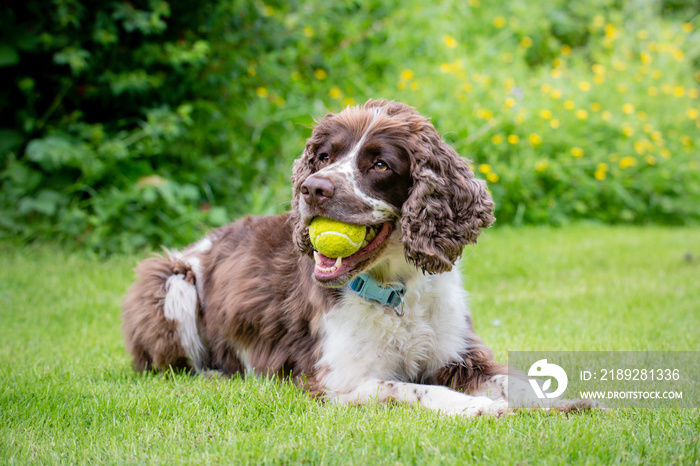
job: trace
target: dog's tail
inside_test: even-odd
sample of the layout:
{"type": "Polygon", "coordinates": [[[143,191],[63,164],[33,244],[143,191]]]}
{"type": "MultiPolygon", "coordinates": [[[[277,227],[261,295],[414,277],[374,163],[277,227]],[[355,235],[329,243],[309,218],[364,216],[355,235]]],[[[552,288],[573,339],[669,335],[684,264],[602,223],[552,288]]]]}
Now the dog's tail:
{"type": "Polygon", "coordinates": [[[202,303],[198,291],[198,260],[194,263],[178,252],[170,252],[166,250],[166,257],[155,257],[147,259],[140,263],[136,269],[138,280],[129,290],[123,304],[123,330],[125,335],[127,348],[134,358],[134,367],[138,370],[164,370],[170,367],[200,372],[208,366],[209,353],[206,347],[202,322],[202,303]]]}

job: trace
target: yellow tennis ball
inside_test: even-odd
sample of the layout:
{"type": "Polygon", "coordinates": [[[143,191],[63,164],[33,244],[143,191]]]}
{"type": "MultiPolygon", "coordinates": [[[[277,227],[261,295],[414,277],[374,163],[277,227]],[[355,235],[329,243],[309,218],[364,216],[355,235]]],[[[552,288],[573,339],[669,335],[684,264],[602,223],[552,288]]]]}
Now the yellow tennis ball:
{"type": "Polygon", "coordinates": [[[309,228],[309,235],[312,244],[317,251],[329,258],[348,257],[360,249],[365,238],[366,230],[366,226],[349,224],[323,217],[315,217],[312,221],[309,228]]]}

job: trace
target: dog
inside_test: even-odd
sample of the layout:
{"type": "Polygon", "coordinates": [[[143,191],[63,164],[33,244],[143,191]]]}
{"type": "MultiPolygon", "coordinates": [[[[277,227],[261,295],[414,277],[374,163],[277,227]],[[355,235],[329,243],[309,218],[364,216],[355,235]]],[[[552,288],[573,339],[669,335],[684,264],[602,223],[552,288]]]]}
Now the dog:
{"type": "Polygon", "coordinates": [[[210,232],[205,238],[181,251],[165,251],[165,256],[146,259],[135,269],[138,279],[129,290],[123,305],[123,332],[137,371],[179,368],[198,373],[278,375],[289,378],[314,396],[344,404],[397,401],[413,403],[449,415],[475,416],[484,415],[500,416],[520,407],[543,407],[566,411],[592,407],[592,400],[541,401],[524,396],[528,383],[521,379],[509,396],[508,372],[474,331],[458,264],[464,247],[477,241],[478,234],[494,222],[494,203],[484,181],[476,179],[469,163],[444,142],[428,119],[406,104],[383,100],[373,100],[318,119],[302,155],[293,165],[291,212],[276,216],[249,217],[210,232]],[[368,228],[362,249],[348,257],[334,260],[314,251],[309,238],[309,223],[317,215],[368,228]]]}

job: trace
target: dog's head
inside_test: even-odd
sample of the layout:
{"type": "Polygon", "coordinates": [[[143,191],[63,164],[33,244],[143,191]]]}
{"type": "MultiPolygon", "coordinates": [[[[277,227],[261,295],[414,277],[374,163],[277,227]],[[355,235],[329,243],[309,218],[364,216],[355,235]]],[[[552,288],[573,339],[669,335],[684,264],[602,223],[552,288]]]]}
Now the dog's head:
{"type": "Polygon", "coordinates": [[[324,285],[333,286],[344,284],[357,274],[372,267],[389,242],[401,240],[406,260],[429,274],[449,271],[460,256],[465,245],[475,243],[481,228],[486,228],[495,220],[492,213],[494,205],[483,181],[476,180],[467,162],[445,143],[427,119],[405,104],[382,100],[370,101],[363,105],[348,108],[337,114],[328,114],[319,121],[307,143],[302,157],[295,161],[292,178],[293,186],[292,219],[295,223],[294,239],[301,252],[311,256],[314,252],[309,237],[308,226],[314,216],[324,216],[352,224],[367,225],[370,241],[350,257],[343,259],[339,268],[333,265],[334,261],[316,253],[315,278],[324,285]]]}

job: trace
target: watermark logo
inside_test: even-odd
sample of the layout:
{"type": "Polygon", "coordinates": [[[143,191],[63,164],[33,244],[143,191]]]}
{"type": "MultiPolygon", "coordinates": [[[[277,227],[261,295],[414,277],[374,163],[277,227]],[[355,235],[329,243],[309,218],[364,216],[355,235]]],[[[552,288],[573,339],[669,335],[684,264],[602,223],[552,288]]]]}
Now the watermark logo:
{"type": "Polygon", "coordinates": [[[541,399],[548,398],[555,398],[561,396],[567,388],[568,382],[568,377],[565,371],[558,365],[552,363],[548,363],[546,359],[542,359],[535,362],[528,371],[528,377],[550,377],[540,387],[537,379],[530,378],[529,381],[537,397],[541,399]],[[552,392],[547,392],[551,386],[552,378],[556,379],[557,383],[557,388],[552,392]]]}

